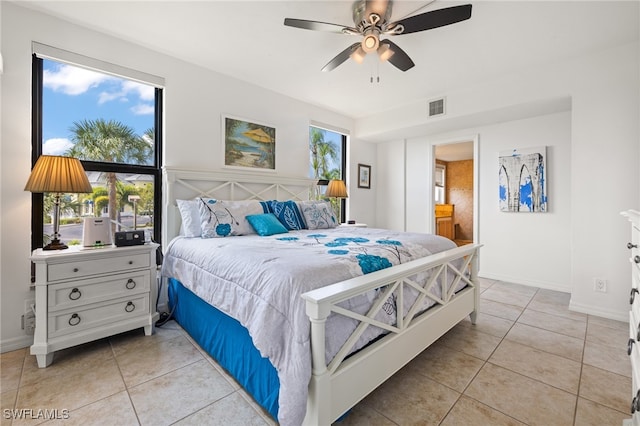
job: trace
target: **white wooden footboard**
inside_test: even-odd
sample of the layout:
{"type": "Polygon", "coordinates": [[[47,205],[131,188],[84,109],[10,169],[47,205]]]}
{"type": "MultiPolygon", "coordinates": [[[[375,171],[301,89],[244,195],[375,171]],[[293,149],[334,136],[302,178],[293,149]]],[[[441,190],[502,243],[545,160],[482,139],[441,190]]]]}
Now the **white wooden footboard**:
{"type": "Polygon", "coordinates": [[[394,267],[351,279],[309,292],[302,295],[306,303],[306,310],[311,322],[311,338],[313,371],[309,389],[305,425],[329,425],[347,411],[465,317],[469,314],[474,324],[478,311],[480,290],[477,278],[478,256],[480,245],[473,244],[456,248],[394,267]],[[328,366],[325,360],[325,322],[331,312],[359,320],[359,325],[328,366]],[[396,291],[397,305],[402,307],[405,290],[409,286],[421,293],[405,316],[402,309],[397,309],[396,324],[389,325],[378,322],[374,318],[392,292],[396,291]],[[337,306],[340,302],[381,287],[386,292],[364,316],[337,306]],[[390,332],[386,336],[347,358],[353,346],[366,328],[372,326],[377,326],[390,332]],[[449,282],[453,279],[454,283],[448,289],[444,288],[441,297],[434,297],[430,291],[434,286],[449,282]],[[427,297],[437,303],[424,313],[419,314],[418,310],[427,297]],[[418,273],[428,271],[430,275],[428,281],[421,285],[412,278],[418,273]],[[453,290],[460,281],[468,285],[456,294],[453,290]],[[462,267],[456,267],[454,262],[462,258],[462,267]]]}

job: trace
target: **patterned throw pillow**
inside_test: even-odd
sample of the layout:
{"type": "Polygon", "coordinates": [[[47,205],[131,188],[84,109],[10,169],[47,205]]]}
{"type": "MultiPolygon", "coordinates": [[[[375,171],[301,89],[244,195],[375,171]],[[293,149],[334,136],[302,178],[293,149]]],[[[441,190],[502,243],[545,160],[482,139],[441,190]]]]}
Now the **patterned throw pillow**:
{"type": "Polygon", "coordinates": [[[308,229],[325,229],[337,227],[338,222],[332,207],[327,201],[302,201],[300,203],[305,221],[307,225],[308,229]]]}
{"type": "Polygon", "coordinates": [[[290,200],[288,201],[281,201],[273,200],[268,203],[270,208],[269,212],[273,213],[284,226],[288,230],[298,230],[305,229],[306,225],[303,216],[300,211],[296,202],[290,200]]]}
{"type": "Polygon", "coordinates": [[[198,198],[199,205],[200,221],[202,233],[202,238],[213,238],[253,234],[255,233],[253,229],[245,217],[248,215],[259,214],[263,213],[263,209],[258,201],[228,201],[203,198],[198,198]]]}

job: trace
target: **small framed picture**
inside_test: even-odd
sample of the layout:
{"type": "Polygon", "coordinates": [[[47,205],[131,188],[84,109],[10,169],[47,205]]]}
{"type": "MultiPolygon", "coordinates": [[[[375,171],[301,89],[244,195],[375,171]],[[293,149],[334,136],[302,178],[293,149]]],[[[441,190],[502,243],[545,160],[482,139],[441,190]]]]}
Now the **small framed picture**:
{"type": "Polygon", "coordinates": [[[371,185],[371,166],[362,164],[358,164],[358,188],[365,188],[370,189],[371,185]]]}

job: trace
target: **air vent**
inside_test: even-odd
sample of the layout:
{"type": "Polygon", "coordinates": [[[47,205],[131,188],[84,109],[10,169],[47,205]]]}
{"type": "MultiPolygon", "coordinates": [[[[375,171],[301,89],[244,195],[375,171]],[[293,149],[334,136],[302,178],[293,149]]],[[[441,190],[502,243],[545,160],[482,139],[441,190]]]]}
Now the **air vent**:
{"type": "Polygon", "coordinates": [[[429,117],[431,117],[445,114],[445,98],[442,98],[430,101],[429,102],[429,117]]]}

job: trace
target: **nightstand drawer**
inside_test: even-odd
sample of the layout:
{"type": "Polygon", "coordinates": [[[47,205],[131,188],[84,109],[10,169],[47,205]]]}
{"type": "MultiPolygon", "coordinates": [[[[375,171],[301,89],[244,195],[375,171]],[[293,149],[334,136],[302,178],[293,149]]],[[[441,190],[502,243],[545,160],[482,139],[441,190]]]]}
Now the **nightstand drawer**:
{"type": "Polygon", "coordinates": [[[121,256],[112,256],[103,258],[93,259],[89,261],[82,260],[73,262],[57,263],[53,263],[49,264],[47,269],[48,281],[66,280],[104,274],[105,273],[114,273],[150,267],[150,258],[148,254],[130,254],[121,256]]]}
{"type": "Polygon", "coordinates": [[[148,293],[150,289],[150,275],[148,271],[141,271],[101,277],[79,281],[54,284],[48,286],[48,305],[50,311],[54,311],[76,307],[122,297],[127,297],[141,293],[148,293]]]}
{"type": "Polygon", "coordinates": [[[68,310],[54,315],[50,314],[48,320],[48,337],[52,338],[67,334],[78,332],[94,328],[124,320],[148,316],[150,311],[149,302],[149,294],[145,293],[128,298],[122,298],[108,303],[96,304],[79,308],[75,310],[68,310]]]}

